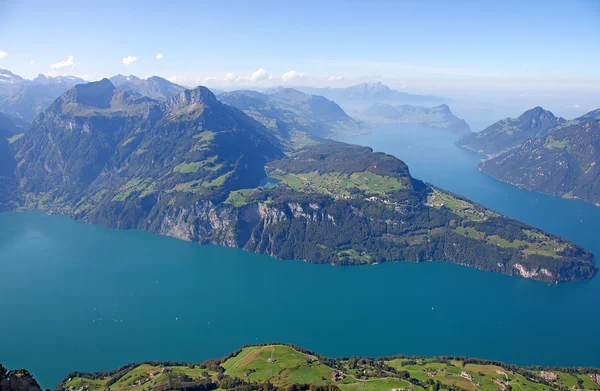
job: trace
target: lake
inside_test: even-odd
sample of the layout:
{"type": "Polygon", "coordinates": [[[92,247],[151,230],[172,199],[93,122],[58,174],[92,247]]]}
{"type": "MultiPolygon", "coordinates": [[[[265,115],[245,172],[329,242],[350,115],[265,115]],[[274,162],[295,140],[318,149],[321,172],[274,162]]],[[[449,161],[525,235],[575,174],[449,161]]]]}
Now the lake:
{"type": "MultiPolygon", "coordinates": [[[[477,270],[441,262],[414,263],[402,262],[370,266],[338,267],[308,264],[300,261],[283,261],[234,249],[198,245],[139,231],[118,231],[40,212],[0,213],[0,362],[10,368],[28,368],[45,388],[52,388],[71,370],[91,371],[112,369],[131,361],[160,360],[199,361],[229,353],[244,344],[279,341],[296,344],[326,355],[467,355],[519,364],[600,366],[600,279],[554,285],[477,270]]],[[[600,255],[600,207],[525,191],[487,177],[476,170],[478,155],[454,147],[455,134],[406,126],[390,125],[376,129],[372,134],[347,139],[393,154],[405,160],[416,177],[465,196],[505,214],[566,237],[600,255]]]]}

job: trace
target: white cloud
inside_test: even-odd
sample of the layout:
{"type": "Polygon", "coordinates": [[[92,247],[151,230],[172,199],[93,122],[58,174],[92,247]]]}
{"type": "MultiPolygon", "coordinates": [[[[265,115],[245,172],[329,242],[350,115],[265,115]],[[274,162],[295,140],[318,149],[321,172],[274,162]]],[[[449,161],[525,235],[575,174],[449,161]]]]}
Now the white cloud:
{"type": "Polygon", "coordinates": [[[162,60],[164,56],[163,53],[158,53],[156,56],[156,60],[162,60]]]}
{"type": "Polygon", "coordinates": [[[71,55],[69,55],[67,59],[67,60],[60,61],[54,64],[52,64],[49,66],[53,69],[60,69],[68,67],[72,67],[74,64],[73,59],[74,61],[74,57],[71,55]]]}
{"type": "Polygon", "coordinates": [[[31,60],[30,63],[30,65],[35,65],[35,60],[31,60]]]}
{"type": "Polygon", "coordinates": [[[204,83],[212,83],[216,84],[221,83],[226,84],[230,84],[234,83],[239,84],[248,84],[277,79],[270,74],[263,68],[259,68],[249,76],[237,75],[233,72],[229,72],[222,76],[209,76],[204,78],[204,83]]]}
{"type": "Polygon", "coordinates": [[[259,81],[268,80],[272,78],[270,74],[266,72],[264,68],[260,68],[251,74],[250,80],[254,82],[259,81]]]}
{"type": "Polygon", "coordinates": [[[189,80],[187,76],[180,76],[175,75],[171,76],[166,78],[166,79],[174,83],[184,83],[189,80]]]}
{"type": "Polygon", "coordinates": [[[272,80],[273,78],[265,69],[261,67],[254,72],[249,76],[239,76],[235,77],[235,80],[232,79],[233,73],[229,73],[225,75],[224,81],[228,81],[229,82],[233,81],[236,83],[246,83],[250,82],[252,83],[264,81],[268,80],[272,80]]]}
{"type": "Polygon", "coordinates": [[[400,81],[393,80],[391,83],[393,86],[393,88],[399,88],[403,89],[407,87],[407,83],[406,82],[402,80],[400,81]]]}
{"type": "Polygon", "coordinates": [[[94,80],[94,78],[87,74],[82,74],[84,75],[79,75],[77,76],[84,80],[89,82],[90,81],[94,80]]]}
{"type": "Polygon", "coordinates": [[[308,77],[302,72],[298,72],[294,70],[292,70],[287,72],[283,73],[282,78],[284,82],[285,82],[302,79],[306,79],[308,77]]]}
{"type": "Polygon", "coordinates": [[[137,61],[137,57],[133,56],[130,56],[123,58],[122,63],[126,65],[129,65],[137,61]]]}
{"type": "Polygon", "coordinates": [[[339,81],[343,79],[343,77],[341,76],[330,76],[325,80],[330,81],[339,81]]]}
{"type": "Polygon", "coordinates": [[[0,59],[3,59],[7,57],[8,55],[8,53],[4,51],[0,51],[0,59]]]}

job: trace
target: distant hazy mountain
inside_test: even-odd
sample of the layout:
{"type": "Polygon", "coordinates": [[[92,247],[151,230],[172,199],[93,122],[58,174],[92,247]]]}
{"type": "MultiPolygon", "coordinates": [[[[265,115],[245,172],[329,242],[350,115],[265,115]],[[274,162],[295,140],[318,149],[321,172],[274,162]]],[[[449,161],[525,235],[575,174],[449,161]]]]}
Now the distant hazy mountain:
{"type": "Polygon", "coordinates": [[[476,133],[471,133],[462,137],[457,144],[463,147],[492,156],[503,152],[533,138],[542,136],[547,131],[567,121],[565,119],[557,117],[551,112],[540,107],[536,107],[525,112],[517,118],[507,118],[497,122],[480,132],[476,133]]]}
{"type": "Polygon", "coordinates": [[[337,133],[354,133],[362,131],[362,125],[349,117],[339,105],[321,96],[308,95],[294,89],[281,87],[269,90],[265,94],[254,91],[243,90],[224,93],[218,96],[220,100],[243,111],[269,128],[276,131],[284,140],[299,136],[294,132],[303,132],[313,136],[325,138],[337,133]]]}
{"type": "Polygon", "coordinates": [[[394,90],[385,85],[380,82],[374,82],[372,83],[364,83],[344,88],[313,88],[307,87],[297,88],[307,93],[321,95],[333,100],[342,102],[349,101],[365,101],[389,103],[398,103],[416,104],[433,105],[443,103],[444,99],[436,96],[420,95],[411,94],[404,92],[394,90]]]}
{"type": "Polygon", "coordinates": [[[149,97],[161,101],[165,101],[185,90],[186,88],[171,82],[163,78],[157,76],[153,76],[147,79],[142,79],[132,75],[128,76],[118,75],[110,78],[110,80],[115,87],[136,94],[149,97]]]}
{"type": "Polygon", "coordinates": [[[0,212],[8,210],[14,209],[19,201],[18,183],[14,175],[14,171],[17,164],[12,151],[8,138],[12,136],[14,128],[9,130],[6,126],[13,122],[5,116],[0,113],[0,212]]]}
{"type": "Polygon", "coordinates": [[[52,102],[62,94],[77,84],[86,83],[83,79],[71,76],[52,77],[48,77],[41,75],[32,80],[27,80],[20,77],[7,70],[0,69],[0,111],[30,123],[41,112],[47,108],[52,102]]]}
{"type": "Polygon", "coordinates": [[[11,71],[3,69],[0,69],[0,83],[14,84],[19,83],[25,81],[24,79],[19,76],[12,73],[11,71]]]}
{"type": "Polygon", "coordinates": [[[566,122],[561,119],[558,126],[539,132],[537,136],[528,140],[504,153],[485,161],[480,164],[480,170],[502,181],[531,190],[564,197],[580,199],[600,205],[600,109],[589,113],[575,120],[566,122]]]}
{"type": "Polygon", "coordinates": [[[368,108],[364,114],[369,120],[378,123],[387,123],[391,122],[404,123],[410,123],[446,129],[459,133],[470,132],[470,128],[466,121],[453,115],[448,105],[442,105],[430,108],[420,106],[404,105],[395,106],[381,103],[376,103],[368,108]]]}
{"type": "Polygon", "coordinates": [[[29,125],[24,121],[17,118],[12,117],[0,112],[0,138],[7,138],[11,137],[16,134],[24,133],[29,125]]]}

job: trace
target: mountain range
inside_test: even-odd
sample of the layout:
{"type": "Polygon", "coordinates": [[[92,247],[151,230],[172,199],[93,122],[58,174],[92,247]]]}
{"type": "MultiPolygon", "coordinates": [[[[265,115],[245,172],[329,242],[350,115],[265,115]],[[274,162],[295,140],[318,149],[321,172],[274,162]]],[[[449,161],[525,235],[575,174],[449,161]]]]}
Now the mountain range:
{"type": "Polygon", "coordinates": [[[59,96],[77,84],[86,83],[83,79],[71,76],[48,77],[41,75],[32,80],[27,80],[7,70],[0,69],[0,112],[22,120],[29,123],[40,113],[48,107],[59,96]]]}
{"type": "MultiPolygon", "coordinates": [[[[405,163],[390,155],[374,152],[369,148],[316,138],[293,149],[290,140],[233,106],[224,104],[206,87],[185,90],[163,102],[117,88],[107,79],[97,82],[77,85],[62,95],[34,121],[25,135],[9,144],[4,140],[0,152],[9,163],[3,174],[2,206],[6,209],[41,209],[116,228],[136,228],[191,241],[236,247],[285,259],[302,259],[309,262],[342,265],[366,264],[397,260],[445,260],[477,268],[554,282],[591,278],[597,271],[592,254],[571,242],[493,212],[462,197],[428,185],[412,177],[405,163]],[[259,186],[267,177],[279,182],[273,186],[259,186]]],[[[325,112],[310,107],[314,98],[293,90],[280,90],[267,99],[275,105],[292,104],[298,117],[309,114],[324,121],[345,116],[327,101],[325,112]]],[[[261,110],[262,120],[276,121],[281,117],[279,110],[261,110]]]]}
{"type": "Polygon", "coordinates": [[[409,123],[450,130],[457,133],[463,133],[470,132],[470,128],[466,121],[453,115],[448,105],[444,104],[430,108],[421,106],[403,105],[396,106],[380,103],[375,103],[362,113],[370,121],[378,123],[409,123]]]}
{"type": "Polygon", "coordinates": [[[458,144],[487,153],[491,156],[480,163],[479,168],[483,172],[505,182],[527,189],[553,195],[583,200],[600,206],[600,170],[598,164],[600,160],[600,110],[596,110],[574,120],[567,121],[539,108],[536,108],[525,113],[517,119],[505,120],[485,130],[486,133],[478,137],[468,136],[458,144]]]}

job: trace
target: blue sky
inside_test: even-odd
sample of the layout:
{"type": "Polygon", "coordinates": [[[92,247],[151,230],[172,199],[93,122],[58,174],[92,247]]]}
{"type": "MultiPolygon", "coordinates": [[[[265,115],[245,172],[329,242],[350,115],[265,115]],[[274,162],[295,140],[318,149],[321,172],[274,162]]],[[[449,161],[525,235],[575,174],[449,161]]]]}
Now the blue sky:
{"type": "Polygon", "coordinates": [[[201,84],[214,86],[279,85],[343,86],[365,81],[382,81],[396,88],[415,92],[462,91],[470,93],[484,90],[525,94],[560,92],[591,94],[600,89],[600,0],[530,1],[324,1],[127,1],[59,1],[0,0],[0,66],[28,78],[40,74],[72,74],[94,79],[116,74],[159,75],[189,86],[201,84]]]}

